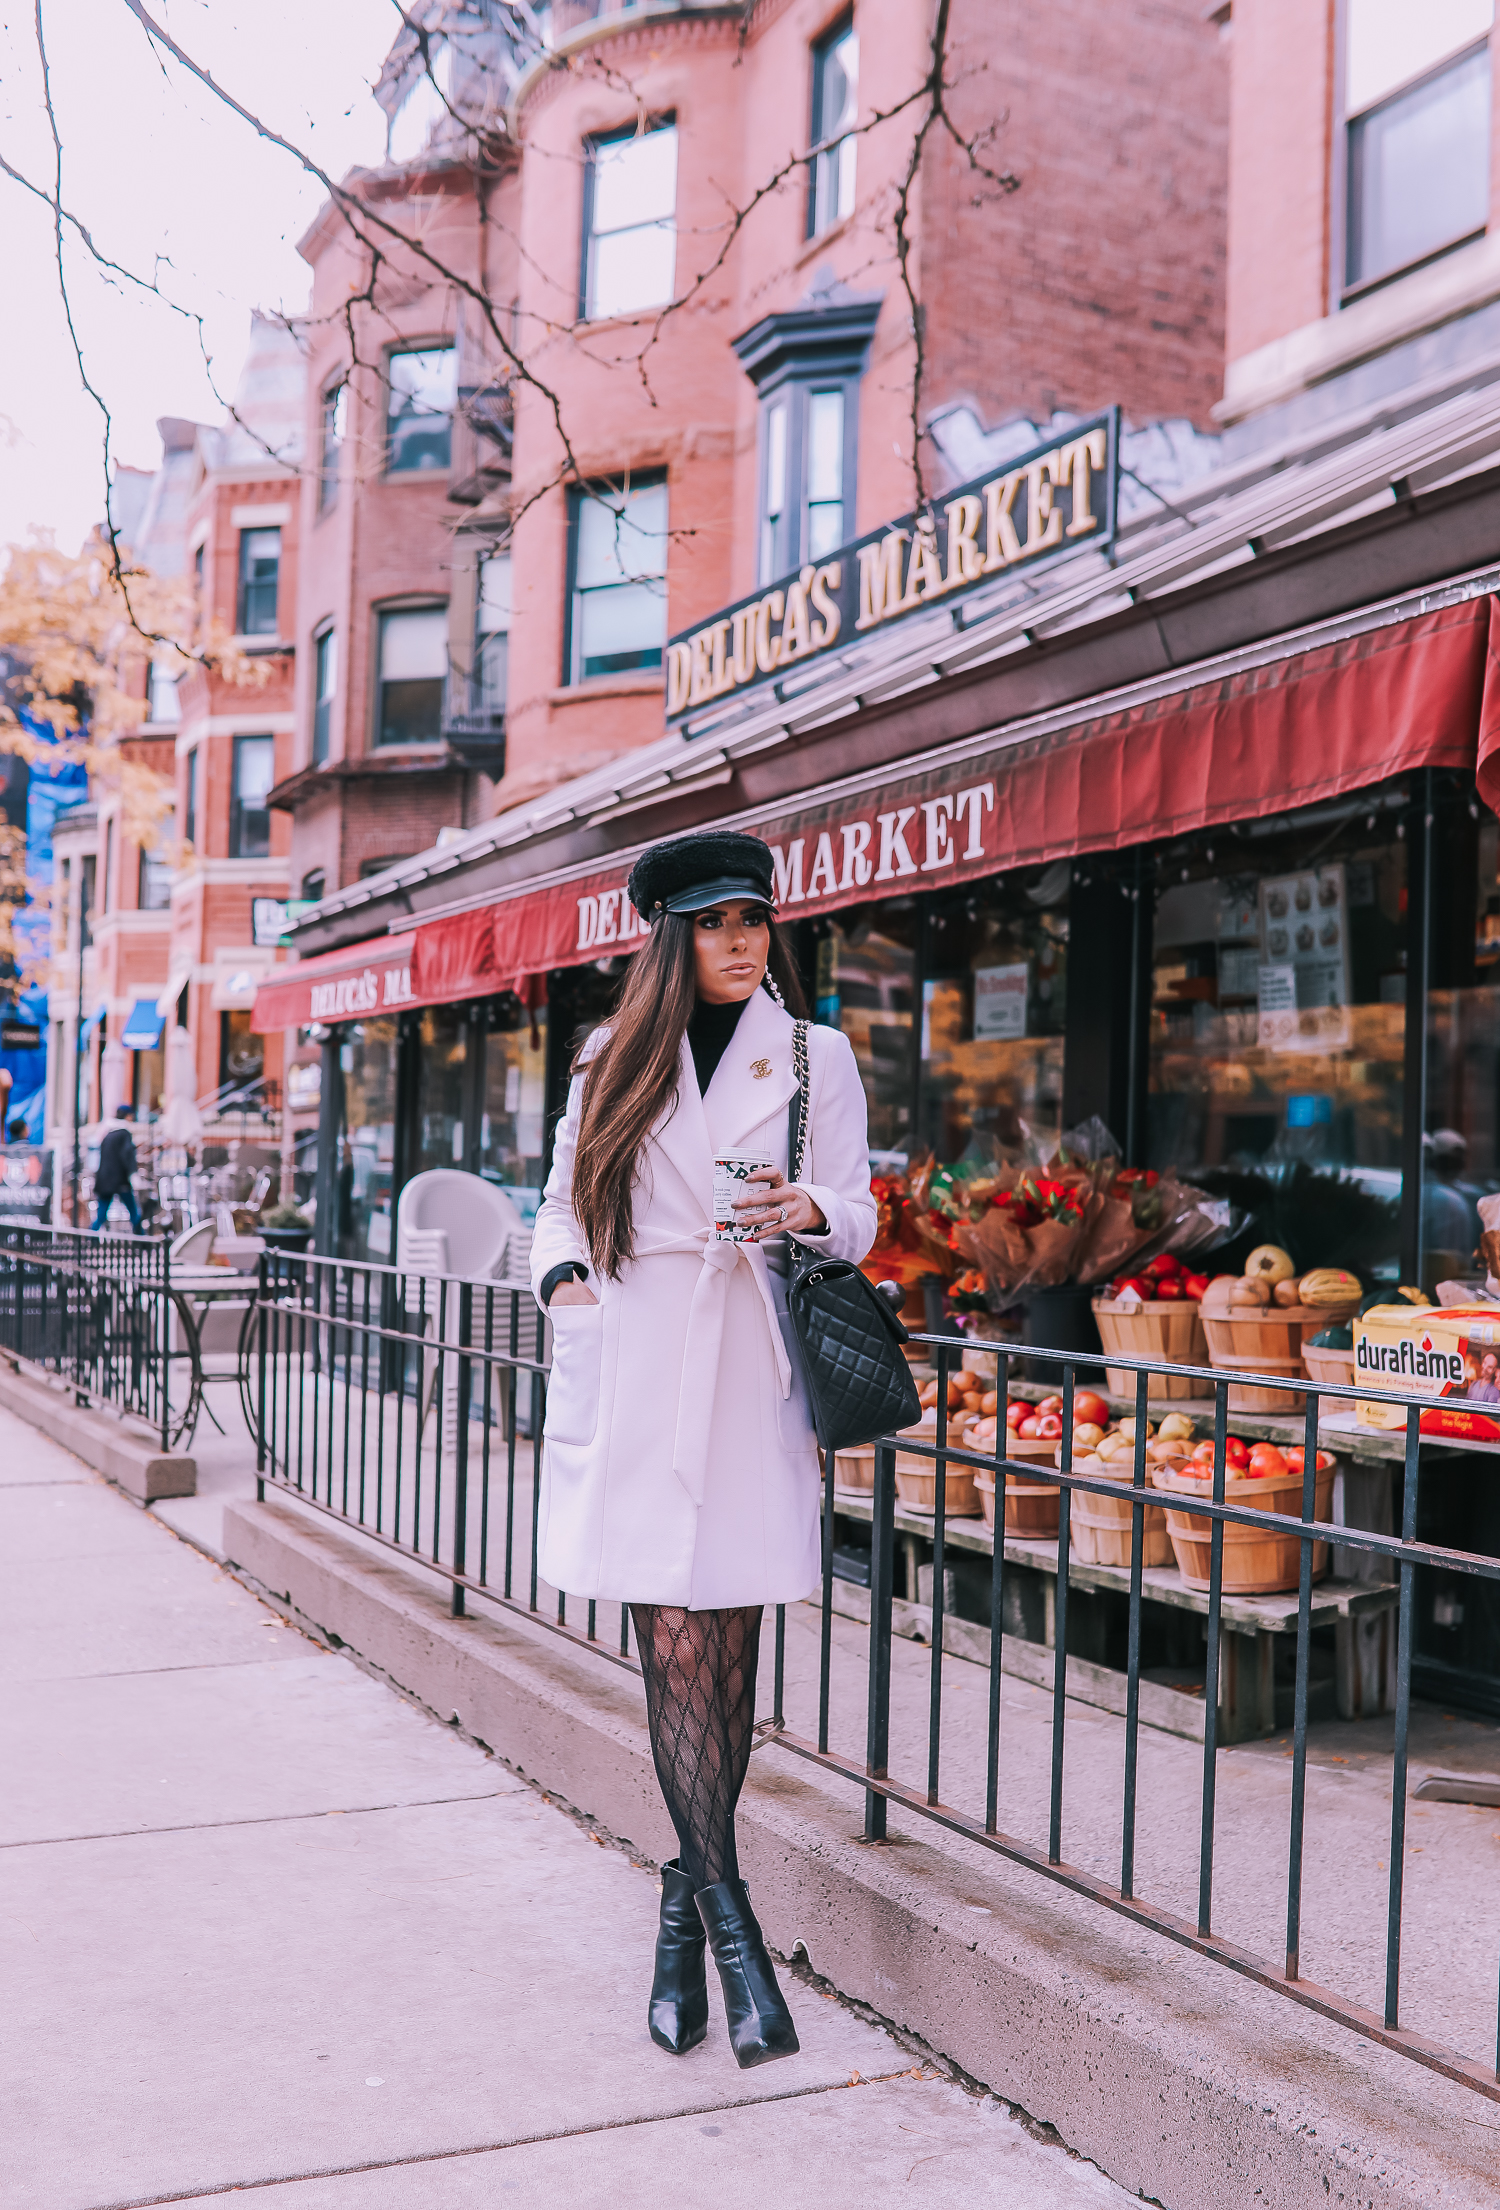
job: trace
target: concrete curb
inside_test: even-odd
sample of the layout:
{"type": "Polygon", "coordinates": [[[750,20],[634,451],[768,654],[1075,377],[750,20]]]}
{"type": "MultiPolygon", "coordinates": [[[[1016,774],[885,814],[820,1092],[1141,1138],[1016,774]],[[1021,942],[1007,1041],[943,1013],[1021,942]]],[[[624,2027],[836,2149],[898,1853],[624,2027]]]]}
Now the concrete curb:
{"type": "MultiPolygon", "coordinates": [[[[860,1841],[861,1797],[816,1769],[772,1751],[756,1755],[741,1811],[741,1857],[770,1938],[785,1955],[802,1946],[817,1971],[1058,2132],[1130,2191],[1178,2210],[1217,2200],[1301,2210],[1309,2203],[1464,2210],[1500,2202],[1500,2176],[1484,2144],[1498,2128],[1492,2109],[1464,2090],[941,1830],[874,1849],[860,1841]]],[[[226,1555],[281,1605],[572,1806],[657,1858],[676,1848],[657,1792],[635,1679],[506,1613],[451,1619],[444,1589],[288,1503],[226,1508],[226,1555]]]]}
{"type": "Polygon", "coordinates": [[[117,1414],[78,1405],[70,1392],[8,1366],[0,1366],[0,1406],[20,1417],[110,1479],[139,1502],[147,1504],[160,1499],[196,1495],[196,1462],[190,1455],[165,1453],[117,1414]]]}

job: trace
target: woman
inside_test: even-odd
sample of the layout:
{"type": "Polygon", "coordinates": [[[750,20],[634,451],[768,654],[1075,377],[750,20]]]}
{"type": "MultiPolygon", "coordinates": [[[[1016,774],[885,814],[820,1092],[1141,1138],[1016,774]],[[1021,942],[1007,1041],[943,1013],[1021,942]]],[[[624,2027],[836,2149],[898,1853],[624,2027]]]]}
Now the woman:
{"type": "Polygon", "coordinates": [[[819,1458],[785,1307],[790,1236],[839,1258],[862,1259],[874,1240],[864,1093],[848,1040],[828,1028],[811,1029],[807,1181],[787,1182],[794,1020],[804,1012],[798,977],[774,921],[770,849],[750,835],[694,834],[651,848],[631,872],[628,895],[651,927],[612,1021],[581,1048],[532,1245],[533,1283],[554,1324],[537,1544],[542,1575],[569,1594],[628,1603],[640,1652],[655,1765],[680,1848],[663,1872],[663,1902],[648,2020],[653,2039],[679,2054],[707,2033],[705,1934],[719,1971],[734,2054],[743,2068],[795,2052],[799,2044],[738,1871],[733,1816],[750,1757],[761,1608],[806,1597],[820,1581],[819,1458]],[[734,1207],[748,1240],[719,1240],[713,1224],[714,1157],[727,1149],[766,1159],[734,1207]]]}

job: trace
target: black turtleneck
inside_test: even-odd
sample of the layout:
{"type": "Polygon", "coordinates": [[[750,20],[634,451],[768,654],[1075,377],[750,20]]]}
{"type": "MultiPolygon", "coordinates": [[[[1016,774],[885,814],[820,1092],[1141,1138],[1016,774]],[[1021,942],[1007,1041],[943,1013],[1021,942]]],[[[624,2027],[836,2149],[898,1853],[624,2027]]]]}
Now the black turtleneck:
{"type": "Polygon", "coordinates": [[[747,1000],[716,1004],[699,999],[689,1020],[686,1031],[701,1094],[705,1095],[715,1072],[734,1035],[747,1000]]]}

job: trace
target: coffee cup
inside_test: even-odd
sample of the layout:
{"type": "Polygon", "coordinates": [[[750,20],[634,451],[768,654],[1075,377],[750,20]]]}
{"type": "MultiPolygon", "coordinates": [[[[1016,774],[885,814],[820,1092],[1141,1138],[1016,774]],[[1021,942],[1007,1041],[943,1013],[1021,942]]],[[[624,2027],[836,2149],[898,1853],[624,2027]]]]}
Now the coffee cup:
{"type": "Polygon", "coordinates": [[[765,1155],[734,1151],[716,1153],[714,1161],[713,1202],[714,1235],[717,1241],[739,1243],[753,1240],[758,1232],[756,1225],[745,1220],[734,1212],[734,1201],[749,1194],[746,1185],[755,1170],[771,1167],[775,1162],[765,1155]]]}

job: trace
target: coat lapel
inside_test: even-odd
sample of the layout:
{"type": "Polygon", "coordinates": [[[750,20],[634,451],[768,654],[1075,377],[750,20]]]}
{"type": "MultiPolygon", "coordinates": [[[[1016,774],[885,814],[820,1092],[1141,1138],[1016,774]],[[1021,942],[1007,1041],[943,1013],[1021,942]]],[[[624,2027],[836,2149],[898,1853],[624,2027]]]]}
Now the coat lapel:
{"type": "Polygon", "coordinates": [[[713,1076],[704,1102],[708,1134],[715,1150],[735,1148],[749,1132],[779,1113],[782,1117],[797,1085],[792,1062],[793,1023],[791,1017],[774,1003],[763,989],[757,989],[745,1006],[731,1042],[713,1076]],[[756,1073],[756,1068],[769,1066],[769,1074],[756,1073]]]}
{"type": "Polygon", "coordinates": [[[701,1205],[705,1221],[712,1218],[714,1144],[699,1089],[689,1046],[685,1036],[680,1044],[676,1098],[652,1129],[649,1141],[671,1163],[701,1205]]]}

